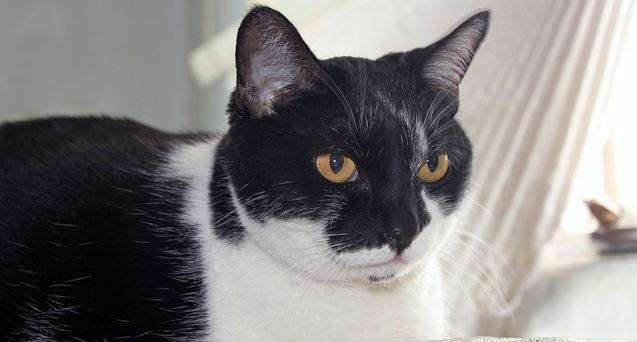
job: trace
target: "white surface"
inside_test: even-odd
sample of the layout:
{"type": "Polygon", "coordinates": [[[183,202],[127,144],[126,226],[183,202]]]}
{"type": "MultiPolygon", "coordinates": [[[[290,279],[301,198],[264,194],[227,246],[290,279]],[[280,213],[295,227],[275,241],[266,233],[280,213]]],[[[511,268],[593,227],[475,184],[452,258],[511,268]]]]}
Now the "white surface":
{"type": "MultiPolygon", "coordinates": [[[[546,337],[548,338],[508,338],[488,337],[484,337],[470,337],[457,339],[443,340],[437,342],[497,342],[592,342],[593,340],[588,339],[566,338],[546,337]]],[[[601,341],[610,341],[608,340],[598,340],[601,341]]]]}
{"type": "Polygon", "coordinates": [[[607,256],[592,262],[582,263],[549,272],[542,277],[534,288],[527,293],[518,311],[509,333],[516,336],[530,337],[551,336],[602,339],[637,340],[637,254],[618,256],[607,256]]]}

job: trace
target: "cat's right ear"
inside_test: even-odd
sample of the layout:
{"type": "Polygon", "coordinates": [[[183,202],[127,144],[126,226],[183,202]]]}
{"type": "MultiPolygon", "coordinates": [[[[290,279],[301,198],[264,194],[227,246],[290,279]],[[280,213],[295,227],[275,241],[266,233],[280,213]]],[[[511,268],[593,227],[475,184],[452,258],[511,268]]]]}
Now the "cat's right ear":
{"type": "Polygon", "coordinates": [[[321,68],[316,58],[302,39],[295,27],[279,12],[267,7],[257,6],[252,9],[243,20],[239,28],[236,47],[236,57],[237,81],[235,93],[235,101],[239,109],[244,112],[248,112],[251,117],[256,118],[273,115],[276,106],[284,104],[297,98],[302,92],[312,89],[318,81],[317,75],[321,72],[321,68]]]}

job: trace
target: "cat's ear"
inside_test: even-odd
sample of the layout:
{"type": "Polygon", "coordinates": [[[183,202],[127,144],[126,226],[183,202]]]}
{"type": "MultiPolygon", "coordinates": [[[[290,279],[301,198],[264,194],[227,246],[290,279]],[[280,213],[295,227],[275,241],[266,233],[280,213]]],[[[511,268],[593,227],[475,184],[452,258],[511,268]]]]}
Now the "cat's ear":
{"type": "Polygon", "coordinates": [[[293,25],[279,12],[267,7],[257,6],[252,9],[243,20],[238,31],[236,54],[237,81],[235,95],[235,100],[240,109],[249,113],[251,117],[258,118],[274,114],[274,109],[276,105],[284,104],[294,99],[304,91],[312,89],[318,80],[316,76],[320,71],[319,63],[293,25]]]}
{"type": "Polygon", "coordinates": [[[449,34],[432,45],[431,49],[425,58],[422,70],[422,75],[427,82],[434,88],[448,91],[457,95],[459,85],[465,74],[479,46],[486,34],[489,25],[490,15],[488,11],[484,11],[476,14],[467,19],[449,34]]]}

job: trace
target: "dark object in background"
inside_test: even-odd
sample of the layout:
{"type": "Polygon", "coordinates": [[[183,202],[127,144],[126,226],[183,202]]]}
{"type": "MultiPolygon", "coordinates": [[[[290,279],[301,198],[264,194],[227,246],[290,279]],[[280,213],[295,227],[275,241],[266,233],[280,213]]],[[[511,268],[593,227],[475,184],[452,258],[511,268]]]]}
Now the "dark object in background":
{"type": "Polygon", "coordinates": [[[637,253],[637,227],[630,226],[626,226],[622,223],[621,219],[624,214],[623,210],[617,205],[610,203],[603,203],[594,199],[584,201],[590,211],[600,224],[597,230],[591,234],[592,238],[599,250],[603,254],[637,253]]]}

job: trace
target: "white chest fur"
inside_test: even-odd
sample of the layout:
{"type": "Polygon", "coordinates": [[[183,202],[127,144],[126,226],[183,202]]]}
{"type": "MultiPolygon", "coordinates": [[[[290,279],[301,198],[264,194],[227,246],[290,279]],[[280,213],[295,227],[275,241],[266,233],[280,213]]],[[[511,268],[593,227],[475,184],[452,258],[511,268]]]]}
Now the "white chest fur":
{"type": "Polygon", "coordinates": [[[350,285],[316,282],[297,273],[274,261],[256,246],[248,241],[240,247],[214,241],[213,246],[214,253],[209,275],[212,333],[214,340],[418,340],[440,337],[444,331],[444,321],[442,298],[439,286],[439,268],[434,264],[425,265],[419,274],[401,280],[396,286],[371,288],[361,285],[350,285]]]}

